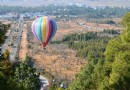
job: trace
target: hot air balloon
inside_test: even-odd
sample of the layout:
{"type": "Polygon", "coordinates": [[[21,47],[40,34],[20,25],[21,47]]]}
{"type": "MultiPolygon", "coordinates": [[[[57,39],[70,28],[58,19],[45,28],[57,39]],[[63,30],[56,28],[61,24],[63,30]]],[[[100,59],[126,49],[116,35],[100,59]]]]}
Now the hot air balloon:
{"type": "Polygon", "coordinates": [[[36,39],[40,42],[44,49],[46,46],[52,39],[55,35],[57,30],[57,26],[56,22],[52,19],[47,17],[39,17],[41,18],[37,18],[37,19],[33,21],[32,26],[32,31],[36,39]]]}

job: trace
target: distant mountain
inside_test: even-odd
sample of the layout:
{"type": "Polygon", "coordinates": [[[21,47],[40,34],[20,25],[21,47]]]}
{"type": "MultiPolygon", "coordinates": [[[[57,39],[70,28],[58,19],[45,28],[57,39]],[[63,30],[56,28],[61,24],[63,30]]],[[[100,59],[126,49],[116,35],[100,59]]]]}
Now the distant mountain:
{"type": "Polygon", "coordinates": [[[4,5],[15,6],[36,6],[47,5],[51,4],[62,5],[69,5],[76,4],[81,5],[96,6],[105,6],[120,7],[130,7],[130,0],[0,0],[0,5],[4,5]]]}

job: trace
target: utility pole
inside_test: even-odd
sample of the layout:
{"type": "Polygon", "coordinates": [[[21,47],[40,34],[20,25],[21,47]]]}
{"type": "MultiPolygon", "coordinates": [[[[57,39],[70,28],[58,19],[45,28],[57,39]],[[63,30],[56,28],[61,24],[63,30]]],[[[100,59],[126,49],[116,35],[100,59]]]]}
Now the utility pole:
{"type": "Polygon", "coordinates": [[[2,58],[2,48],[0,46],[0,61],[2,58]]]}

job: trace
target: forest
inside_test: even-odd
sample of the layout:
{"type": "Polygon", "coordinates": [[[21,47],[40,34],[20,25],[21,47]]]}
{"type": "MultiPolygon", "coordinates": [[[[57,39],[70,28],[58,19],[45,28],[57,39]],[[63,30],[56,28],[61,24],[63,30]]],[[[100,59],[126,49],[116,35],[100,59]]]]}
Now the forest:
{"type": "Polygon", "coordinates": [[[119,35],[119,31],[113,30],[105,30],[105,28],[103,32],[91,32],[79,34],[78,33],[72,34],[66,36],[60,41],[54,41],[50,42],[53,44],[54,43],[58,43],[56,44],[62,43],[67,44],[69,48],[76,50],[77,55],[76,53],[76,55],[77,57],[86,58],[90,56],[91,55],[98,57],[102,56],[104,51],[105,51],[106,46],[109,40],[118,35],[119,35]]]}
{"type": "Polygon", "coordinates": [[[4,44],[3,43],[5,39],[5,36],[4,36],[9,28],[10,28],[10,24],[6,25],[1,23],[3,22],[0,22],[0,23],[0,44],[4,44]]]}
{"type": "MultiPolygon", "coordinates": [[[[92,44],[90,47],[95,45],[97,47],[89,52],[90,49],[85,50],[88,52],[88,53],[94,51],[95,55],[90,53],[87,58],[88,62],[82,69],[79,74],[78,73],[75,77],[75,80],[70,83],[68,90],[130,90],[130,13],[127,13],[122,19],[122,24],[124,28],[123,32],[119,35],[109,41],[109,43],[106,38],[105,41],[106,43],[98,44],[92,44]],[[97,48],[101,48],[106,49],[104,50],[100,49],[96,51],[95,49],[99,49],[97,48]],[[98,54],[101,52],[103,53],[98,56],[97,57],[97,52],[98,54]],[[107,41],[108,43],[106,46],[107,41]],[[104,48],[103,47],[104,45],[104,48]]],[[[70,47],[74,48],[78,48],[71,44],[70,43],[70,47]]],[[[91,36],[89,38],[91,41],[91,36]]],[[[75,40],[75,38],[71,38],[74,40],[75,40]]],[[[80,51],[83,52],[84,49],[80,51]]],[[[79,47],[81,48],[80,44],[79,47]]],[[[92,33],[91,35],[93,36],[92,33]]],[[[70,39],[65,39],[68,40],[70,39]]],[[[88,48],[87,46],[86,48],[88,48]]],[[[95,38],[95,35],[94,36],[95,38]]]]}

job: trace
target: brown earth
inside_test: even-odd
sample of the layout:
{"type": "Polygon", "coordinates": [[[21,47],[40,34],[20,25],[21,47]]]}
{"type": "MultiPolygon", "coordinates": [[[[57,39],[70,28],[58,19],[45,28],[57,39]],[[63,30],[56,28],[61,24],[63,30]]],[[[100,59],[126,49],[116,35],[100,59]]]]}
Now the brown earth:
{"type": "MultiPolygon", "coordinates": [[[[86,20],[82,19],[75,19],[68,21],[64,21],[62,20],[57,22],[58,26],[58,30],[55,37],[54,36],[54,40],[61,39],[65,36],[69,34],[75,33],[79,33],[92,32],[99,32],[104,30],[102,29],[108,29],[112,30],[110,29],[118,30],[122,30],[122,27],[120,26],[106,24],[102,24],[87,22],[86,20]]],[[[120,19],[114,19],[118,22],[120,22],[120,19]]]]}
{"type": "Polygon", "coordinates": [[[25,60],[27,52],[28,52],[27,49],[27,43],[28,45],[27,38],[27,25],[23,25],[25,26],[23,30],[22,37],[20,45],[19,56],[20,60],[25,60]]]}

